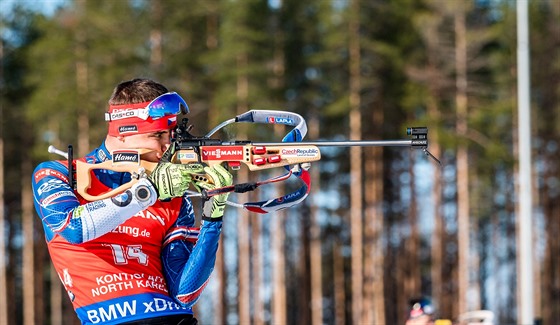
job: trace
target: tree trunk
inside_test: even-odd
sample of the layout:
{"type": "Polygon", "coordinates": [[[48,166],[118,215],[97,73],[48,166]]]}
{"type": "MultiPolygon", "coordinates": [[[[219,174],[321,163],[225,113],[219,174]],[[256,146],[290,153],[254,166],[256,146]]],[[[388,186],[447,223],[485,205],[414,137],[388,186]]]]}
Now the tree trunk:
{"type": "Polygon", "coordinates": [[[341,253],[342,248],[338,241],[335,239],[333,243],[333,265],[334,299],[334,324],[346,324],[346,289],[345,280],[344,259],[341,253]]]}
{"type": "MultiPolygon", "coordinates": [[[[298,295],[296,299],[300,306],[298,315],[297,322],[303,324],[311,324],[311,310],[310,306],[311,298],[311,277],[310,273],[311,268],[310,261],[310,222],[309,218],[300,218],[300,229],[301,247],[297,249],[299,250],[299,260],[297,265],[296,276],[298,280],[298,284],[297,289],[298,295]]],[[[301,212],[304,217],[311,213],[305,206],[301,212]]]]}
{"type": "MultiPolygon", "coordinates": [[[[6,224],[4,192],[4,137],[2,133],[3,129],[0,127],[0,324],[9,324],[8,317],[8,301],[9,303],[8,294],[7,269],[8,264],[7,257],[7,248],[5,234],[7,233],[6,228],[6,224]]],[[[2,57],[2,42],[0,42],[0,60],[2,57]]],[[[3,76],[0,69],[0,80],[3,80],[3,76]]],[[[2,120],[2,112],[0,109],[0,120],[2,120]]]]}
{"type": "MultiPolygon", "coordinates": [[[[33,195],[29,178],[25,177],[22,181],[21,186],[22,190],[21,194],[22,200],[22,230],[24,235],[23,250],[22,276],[23,290],[23,325],[32,325],[37,324],[36,318],[35,283],[35,278],[34,274],[36,274],[34,248],[34,232],[33,195]]],[[[25,158],[22,163],[22,175],[31,175],[32,171],[31,161],[25,158]]]]}
{"type": "Polygon", "coordinates": [[[543,276],[543,310],[542,312],[544,324],[549,324],[560,318],[560,299],[557,293],[560,292],[560,264],[560,260],[558,256],[560,249],[560,236],[557,235],[560,233],[560,221],[557,219],[560,214],[560,209],[557,202],[549,202],[546,208],[547,214],[546,236],[547,240],[543,267],[544,271],[543,276]]]}
{"type": "Polygon", "coordinates": [[[366,191],[366,207],[365,237],[364,242],[366,246],[364,260],[364,317],[363,321],[367,324],[382,324],[386,323],[385,307],[384,263],[385,263],[382,237],[384,224],[383,219],[383,160],[382,149],[375,148],[366,162],[366,177],[369,181],[368,191],[366,191]]]}
{"type": "MultiPolygon", "coordinates": [[[[540,298],[535,300],[535,304],[541,302],[535,306],[535,316],[538,317],[540,311],[543,324],[552,324],[560,319],[560,217],[560,206],[558,202],[560,196],[554,183],[560,178],[560,167],[558,163],[560,156],[557,150],[551,152],[547,150],[544,161],[548,167],[544,176],[542,194],[538,197],[542,198],[542,205],[545,227],[545,249],[542,263],[534,262],[535,267],[541,267],[535,274],[535,289],[538,287],[538,274],[542,274],[542,288],[540,298]]],[[[546,51],[545,53],[556,53],[555,57],[551,58],[550,62],[558,62],[560,55],[557,50],[560,45],[560,25],[558,21],[560,17],[560,1],[549,1],[551,14],[546,35],[548,47],[552,52],[546,51]]],[[[560,93],[557,82],[546,82],[553,88],[548,91],[551,95],[551,102],[541,109],[548,111],[550,115],[547,138],[556,140],[560,138],[560,133],[557,127],[557,109],[560,98],[560,93]]],[[[560,80],[560,67],[556,66],[554,70],[549,72],[550,80],[560,80]]],[[[548,60],[542,63],[548,66],[548,60]]],[[[536,295],[540,290],[534,290],[536,295]]],[[[540,254],[534,254],[536,258],[540,254]]]]}
{"type": "MultiPolygon", "coordinates": [[[[5,235],[6,231],[5,200],[4,199],[5,190],[4,177],[4,139],[3,128],[0,124],[0,324],[9,324],[8,315],[8,293],[7,270],[8,263],[7,258],[7,248],[5,235]]],[[[3,41],[0,41],[0,62],[4,61],[3,41]]],[[[4,83],[4,74],[3,67],[3,63],[0,67],[0,82],[4,83]]],[[[3,104],[0,108],[0,121],[4,121],[3,112],[4,108],[3,104]]],[[[4,99],[4,89],[0,90],[0,94],[4,99]]]]}
{"type": "MultiPolygon", "coordinates": [[[[541,195],[545,226],[545,247],[542,266],[542,293],[541,292],[542,304],[541,316],[543,324],[551,324],[560,318],[560,296],[556,293],[560,292],[560,260],[558,254],[560,251],[560,218],[560,205],[558,205],[558,194],[555,200],[554,196],[555,188],[548,184],[554,184],[552,180],[559,176],[559,171],[558,164],[554,163],[558,160],[558,155],[550,154],[545,154],[545,160],[549,162],[549,167],[543,176],[543,186],[541,195]]],[[[535,282],[537,287],[540,282],[535,282]]],[[[536,280],[541,276],[535,276],[536,280]]]]}
{"type": "MultiPolygon", "coordinates": [[[[271,306],[272,312],[272,325],[279,325],[287,324],[286,265],[285,242],[285,222],[287,215],[285,210],[277,211],[271,223],[272,261],[271,260],[272,270],[273,293],[271,306]]],[[[275,43],[274,50],[274,61],[272,69],[273,75],[273,82],[271,86],[280,93],[285,86],[285,58],[283,48],[284,34],[278,29],[274,38],[275,43]]],[[[285,186],[281,183],[277,183],[274,187],[275,197],[279,197],[285,193],[284,190],[285,186]]],[[[274,130],[275,138],[279,138],[283,136],[283,129],[275,126],[274,130]]]]}
{"type": "MultiPolygon", "coordinates": [[[[466,144],[460,143],[457,150],[457,187],[458,251],[458,300],[455,312],[459,315],[466,312],[470,308],[468,298],[468,293],[470,281],[469,277],[470,269],[469,214],[470,207],[469,202],[468,153],[466,144]]],[[[455,50],[456,90],[456,105],[457,113],[456,130],[459,137],[462,140],[466,139],[468,106],[467,97],[467,54],[466,31],[465,15],[463,6],[459,5],[455,12],[455,35],[456,39],[455,50]]]]}
{"type": "MultiPolygon", "coordinates": [[[[35,281],[34,279],[35,287],[35,318],[36,324],[45,324],[48,317],[45,316],[45,295],[44,291],[45,287],[44,272],[46,268],[45,262],[47,257],[47,250],[44,244],[45,240],[43,233],[42,225],[38,222],[34,222],[34,250],[35,266],[36,270],[40,270],[43,272],[35,272],[35,281]]],[[[31,208],[30,216],[34,219],[36,218],[33,212],[33,208],[31,208]]]]}
{"type": "Polygon", "coordinates": [[[414,172],[415,160],[414,156],[415,152],[409,152],[410,160],[409,168],[410,180],[410,189],[411,197],[409,213],[410,218],[409,223],[411,231],[410,237],[406,242],[407,271],[407,285],[405,288],[406,297],[413,297],[418,296],[421,292],[420,282],[421,278],[420,267],[421,264],[419,246],[420,248],[420,240],[419,229],[420,225],[418,219],[418,210],[415,189],[416,184],[415,179],[416,176],[414,172]]]}
{"type": "MultiPolygon", "coordinates": [[[[88,91],[88,73],[87,52],[86,45],[87,39],[86,28],[77,28],[75,31],[75,48],[76,84],[77,90],[78,102],[87,104],[79,106],[77,113],[78,119],[78,156],[81,157],[85,156],[89,150],[89,109],[87,97],[88,91]]],[[[79,0],[76,4],[76,9],[79,19],[84,20],[85,15],[87,14],[86,9],[85,0],[79,0]]]]}
{"type": "MultiPolygon", "coordinates": [[[[251,309],[250,290],[251,279],[250,274],[250,268],[249,217],[250,217],[248,211],[242,210],[238,214],[238,229],[237,233],[238,237],[238,253],[239,255],[237,265],[238,263],[238,302],[239,324],[250,324],[251,320],[250,309],[251,309]]],[[[238,172],[238,178],[239,182],[245,182],[248,178],[248,172],[243,169],[238,172]]],[[[240,195],[238,199],[242,199],[248,197],[245,195],[240,195]]]]}
{"type": "MultiPolygon", "coordinates": [[[[273,295],[272,300],[272,324],[279,325],[287,324],[286,278],[286,260],[284,247],[285,237],[285,221],[286,215],[285,210],[274,213],[276,214],[273,218],[271,226],[272,246],[273,255],[272,266],[273,295]]],[[[277,183],[276,188],[276,193],[278,194],[282,193],[283,186],[277,183]]]]}
{"type": "Polygon", "coordinates": [[[150,69],[156,76],[162,65],[162,32],[161,28],[162,12],[162,8],[161,1],[156,0],[150,2],[151,9],[150,12],[150,19],[152,23],[150,33],[150,69]]]}
{"type": "MultiPolygon", "coordinates": [[[[365,166],[365,177],[368,181],[367,189],[365,192],[365,203],[366,209],[364,231],[364,318],[362,321],[366,324],[383,324],[387,322],[385,311],[384,258],[382,237],[384,224],[383,219],[383,148],[370,148],[367,152],[365,166]]],[[[384,122],[384,114],[383,109],[373,109],[371,118],[372,128],[375,132],[369,135],[373,138],[382,138],[382,132],[379,131],[384,122]]]]}
{"type": "MultiPolygon", "coordinates": [[[[239,324],[250,324],[251,320],[250,309],[251,304],[250,295],[250,259],[249,226],[249,213],[245,210],[240,210],[238,217],[238,249],[239,253],[238,264],[238,280],[239,300],[238,304],[239,320],[239,324]]],[[[237,114],[242,114],[248,110],[247,99],[248,101],[249,83],[247,75],[239,75],[237,79],[237,99],[238,103],[237,110],[237,114]]],[[[248,59],[246,54],[240,54],[237,58],[238,71],[245,71],[248,64],[248,59]]],[[[248,172],[246,168],[241,168],[238,174],[238,180],[241,184],[248,181],[248,172]]],[[[240,195],[238,199],[246,199],[248,195],[240,195]]],[[[244,134],[240,134],[240,138],[245,138],[244,134]]]]}
{"type": "Polygon", "coordinates": [[[252,256],[251,260],[252,272],[252,294],[254,313],[254,320],[253,324],[258,325],[264,325],[264,302],[261,294],[261,290],[263,286],[262,277],[262,261],[261,242],[262,238],[261,223],[261,219],[259,215],[254,215],[250,218],[251,228],[251,244],[252,256]]]}
{"type": "MultiPolygon", "coordinates": [[[[311,324],[315,325],[319,325],[323,324],[323,304],[322,275],[323,271],[322,266],[321,231],[318,219],[319,217],[319,210],[316,204],[310,203],[311,208],[310,219],[310,264],[313,270],[310,270],[311,284],[311,324]]],[[[319,139],[319,122],[314,110],[308,125],[308,134],[310,139],[319,139]]],[[[320,181],[319,168],[310,168],[311,178],[311,183],[313,188],[317,189],[321,188],[320,181]]]]}
{"type": "MultiPolygon", "coordinates": [[[[350,198],[351,198],[350,207],[351,241],[352,261],[351,265],[352,273],[352,323],[357,324],[362,324],[363,284],[363,225],[362,218],[363,212],[362,199],[363,195],[361,186],[362,182],[362,149],[359,147],[350,147],[350,173],[351,177],[350,198]]],[[[360,64],[359,21],[353,18],[349,23],[349,68],[350,72],[349,89],[350,93],[349,97],[350,105],[350,139],[355,140],[361,139],[361,104],[360,91],[361,87],[360,72],[360,64]]],[[[355,12],[359,11],[359,1],[353,0],[351,4],[351,9],[355,12]]]]}
{"type": "MultiPolygon", "coordinates": [[[[441,208],[442,206],[442,197],[443,181],[441,168],[433,168],[432,199],[434,212],[433,213],[433,221],[434,229],[431,238],[431,266],[432,298],[440,304],[443,302],[443,282],[442,278],[443,260],[443,237],[445,233],[445,227],[441,208]]],[[[436,157],[441,157],[442,151],[439,142],[438,131],[430,133],[430,152],[436,157]]],[[[434,100],[429,100],[427,108],[428,114],[436,121],[440,121],[440,112],[434,100]]]]}
{"type": "MultiPolygon", "coordinates": [[[[481,262],[480,260],[482,251],[473,247],[479,247],[482,245],[481,240],[480,224],[481,220],[480,216],[479,216],[470,222],[470,231],[474,236],[475,241],[476,239],[476,244],[472,244],[473,248],[470,255],[471,258],[469,263],[471,272],[474,276],[471,278],[469,286],[469,294],[473,296],[467,311],[478,310],[482,309],[482,301],[481,284],[483,281],[483,276],[480,271],[481,269],[481,262]]],[[[469,184],[477,184],[479,175],[476,173],[469,173],[469,184]]],[[[474,192],[470,192],[470,197],[475,197],[474,201],[472,199],[470,205],[474,207],[479,206],[477,201],[480,197],[474,196],[474,192]]]]}

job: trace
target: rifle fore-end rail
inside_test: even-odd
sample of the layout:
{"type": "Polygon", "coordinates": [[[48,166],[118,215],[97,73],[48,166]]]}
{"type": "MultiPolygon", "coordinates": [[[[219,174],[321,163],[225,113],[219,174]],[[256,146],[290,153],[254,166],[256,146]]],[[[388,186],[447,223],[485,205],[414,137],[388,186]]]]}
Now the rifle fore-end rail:
{"type": "Polygon", "coordinates": [[[192,147],[181,146],[175,156],[174,161],[182,164],[195,163],[204,163],[211,166],[218,164],[227,163],[229,167],[235,170],[240,168],[241,164],[246,165],[250,171],[254,171],[316,161],[321,160],[321,154],[319,148],[313,145],[285,145],[277,143],[265,146],[264,145],[233,143],[222,143],[219,145],[192,147]]]}

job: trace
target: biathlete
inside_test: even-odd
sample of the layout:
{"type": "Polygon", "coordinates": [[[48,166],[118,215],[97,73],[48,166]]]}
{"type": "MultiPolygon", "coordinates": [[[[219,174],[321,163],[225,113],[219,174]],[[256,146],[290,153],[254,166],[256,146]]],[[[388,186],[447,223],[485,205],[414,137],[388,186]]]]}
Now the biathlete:
{"type": "MultiPolygon", "coordinates": [[[[174,153],[175,147],[171,142],[171,130],[177,125],[177,114],[189,112],[185,100],[161,84],[148,79],[135,79],[117,84],[109,101],[109,108],[105,115],[108,122],[108,133],[104,142],[81,160],[91,164],[112,160],[112,154],[119,150],[148,149],[152,151],[142,156],[143,160],[159,163],[149,176],[142,177],[129,189],[112,197],[89,202],[80,196],[69,181],[75,176],[69,174],[68,161],[47,161],[37,166],[32,177],[35,208],[42,222],[51,259],[82,324],[197,324],[191,308],[196,303],[207,283],[214,267],[227,194],[213,196],[205,205],[200,228],[195,228],[195,215],[191,201],[184,194],[192,183],[201,190],[232,185],[232,176],[223,166],[205,167],[199,164],[183,165],[170,163],[167,158],[174,153]],[[192,176],[201,172],[208,176],[208,181],[194,181],[192,176]]],[[[89,194],[96,195],[106,192],[130,181],[130,174],[100,169],[90,171],[91,185],[89,194]]]]}

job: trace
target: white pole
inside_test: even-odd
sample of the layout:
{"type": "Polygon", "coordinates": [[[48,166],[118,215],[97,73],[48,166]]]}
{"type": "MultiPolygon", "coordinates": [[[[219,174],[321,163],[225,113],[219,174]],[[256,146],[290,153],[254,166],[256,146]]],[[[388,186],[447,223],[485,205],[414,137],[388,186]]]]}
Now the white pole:
{"type": "Polygon", "coordinates": [[[518,58],[517,62],[518,80],[518,123],[519,131],[518,135],[519,151],[519,206],[518,210],[519,214],[517,219],[518,259],[517,264],[518,272],[518,324],[534,324],[533,299],[533,294],[532,215],[531,156],[530,85],[529,50],[528,13],[528,0],[517,0],[517,50],[518,58]]]}

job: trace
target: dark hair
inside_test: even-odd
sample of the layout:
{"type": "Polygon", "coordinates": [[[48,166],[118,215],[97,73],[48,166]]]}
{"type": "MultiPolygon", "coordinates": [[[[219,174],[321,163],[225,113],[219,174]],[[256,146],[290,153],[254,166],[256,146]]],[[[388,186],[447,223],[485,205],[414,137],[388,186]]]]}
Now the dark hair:
{"type": "Polygon", "coordinates": [[[150,101],[163,94],[169,92],[166,87],[159,83],[149,79],[136,78],[136,79],[121,82],[115,87],[108,103],[111,105],[130,104],[139,103],[150,101]]]}

